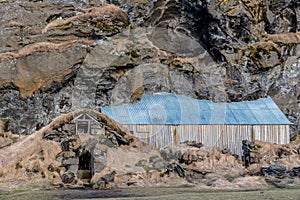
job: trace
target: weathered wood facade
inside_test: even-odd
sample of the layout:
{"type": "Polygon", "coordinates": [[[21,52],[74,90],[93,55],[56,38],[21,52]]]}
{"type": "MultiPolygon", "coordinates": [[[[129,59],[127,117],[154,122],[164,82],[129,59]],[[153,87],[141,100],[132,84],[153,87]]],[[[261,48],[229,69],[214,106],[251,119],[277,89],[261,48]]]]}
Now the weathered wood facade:
{"type": "Polygon", "coordinates": [[[86,113],[84,113],[77,116],[75,117],[72,122],[76,124],[75,125],[76,134],[88,134],[95,135],[104,134],[103,131],[103,129],[100,124],[95,118],[90,115],[86,113]]]}
{"type": "Polygon", "coordinates": [[[205,100],[199,100],[180,95],[165,93],[150,95],[143,95],[142,100],[136,103],[117,106],[105,107],[101,109],[103,113],[127,127],[137,137],[159,148],[176,144],[187,140],[192,141],[200,142],[207,146],[216,146],[222,148],[228,148],[233,153],[240,155],[242,154],[242,140],[260,140],[280,144],[287,144],[289,141],[289,128],[290,122],[270,97],[250,101],[227,103],[216,103],[205,100]]]}
{"type": "Polygon", "coordinates": [[[126,127],[137,137],[145,142],[149,143],[158,148],[174,145],[187,140],[192,141],[200,142],[207,146],[216,146],[222,148],[226,148],[230,149],[232,153],[242,155],[242,140],[260,140],[273,143],[282,144],[287,144],[289,141],[289,125],[123,125],[126,127]]]}

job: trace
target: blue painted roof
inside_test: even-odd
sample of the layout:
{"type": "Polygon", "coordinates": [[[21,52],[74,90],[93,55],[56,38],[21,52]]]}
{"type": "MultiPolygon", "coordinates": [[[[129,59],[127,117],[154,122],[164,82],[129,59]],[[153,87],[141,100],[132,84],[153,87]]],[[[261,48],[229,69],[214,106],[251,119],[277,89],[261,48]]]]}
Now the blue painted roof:
{"type": "Polygon", "coordinates": [[[151,95],[144,94],[141,101],[133,104],[126,104],[118,106],[102,107],[101,112],[122,124],[291,124],[290,122],[270,97],[260,99],[252,101],[237,102],[229,103],[216,103],[206,100],[198,100],[185,96],[167,93],[158,93],[151,95]]]}

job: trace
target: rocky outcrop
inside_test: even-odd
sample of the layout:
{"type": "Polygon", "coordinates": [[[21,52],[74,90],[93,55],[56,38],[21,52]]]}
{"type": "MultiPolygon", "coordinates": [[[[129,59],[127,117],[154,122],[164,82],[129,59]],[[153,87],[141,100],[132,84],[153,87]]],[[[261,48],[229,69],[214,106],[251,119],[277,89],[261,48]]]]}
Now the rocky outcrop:
{"type": "Polygon", "coordinates": [[[107,36],[112,35],[119,32],[124,28],[129,25],[130,21],[128,15],[124,11],[117,7],[112,5],[105,5],[101,7],[94,7],[83,10],[83,14],[81,14],[71,17],[65,19],[55,20],[46,25],[46,26],[42,31],[43,34],[46,34],[51,37],[56,36],[64,35],[81,37],[93,37],[95,38],[103,36],[107,36]]]}
{"type": "Polygon", "coordinates": [[[165,91],[181,94],[201,99],[207,99],[219,102],[250,100],[270,95],[294,124],[292,134],[298,132],[299,120],[299,32],[299,3],[293,0],[276,2],[272,1],[180,1],[174,0],[145,2],[147,1],[93,1],[80,3],[71,1],[56,3],[46,1],[42,2],[1,2],[0,13],[3,17],[0,22],[2,28],[0,40],[0,72],[0,118],[10,121],[8,129],[15,133],[30,134],[49,123],[52,118],[62,113],[84,108],[98,110],[102,105],[127,103],[138,101],[142,94],[165,91]],[[116,5],[105,5],[110,2],[116,5]]]}
{"type": "MultiPolygon", "coordinates": [[[[0,78],[2,83],[2,87],[8,86],[11,84],[18,88],[21,98],[27,98],[31,96],[39,90],[42,92],[49,90],[54,84],[60,84],[65,77],[69,74],[71,74],[73,66],[81,62],[86,55],[86,51],[85,48],[74,46],[78,42],[76,41],[67,44],[38,43],[29,47],[20,50],[16,53],[5,53],[0,55],[4,60],[4,66],[1,66],[1,71],[3,71],[0,78]],[[15,62],[11,62],[12,58],[17,60],[15,62]],[[49,62],[43,62],[47,60],[49,62]]],[[[78,41],[79,44],[83,42],[78,41]]]]}
{"type": "Polygon", "coordinates": [[[266,27],[265,27],[267,32],[271,34],[273,34],[295,32],[299,31],[299,6],[300,6],[299,2],[294,0],[286,1],[276,1],[272,0],[274,1],[267,1],[265,4],[266,7],[265,12],[266,20],[265,18],[266,27]]]}

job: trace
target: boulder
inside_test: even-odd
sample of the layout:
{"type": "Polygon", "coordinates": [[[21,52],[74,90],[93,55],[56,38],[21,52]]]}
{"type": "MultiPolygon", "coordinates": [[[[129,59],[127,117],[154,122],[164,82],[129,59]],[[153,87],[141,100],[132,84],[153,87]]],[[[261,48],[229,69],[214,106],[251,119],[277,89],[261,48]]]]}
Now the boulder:
{"type": "Polygon", "coordinates": [[[265,167],[261,168],[260,173],[263,176],[272,176],[276,178],[282,179],[288,177],[299,177],[300,175],[300,167],[294,167],[290,170],[288,170],[284,167],[276,165],[271,165],[273,166],[265,167]]]}
{"type": "Polygon", "coordinates": [[[186,153],[185,151],[179,160],[180,163],[184,163],[188,165],[193,163],[194,162],[200,162],[204,160],[205,158],[201,156],[201,153],[200,155],[199,150],[194,150],[195,149],[191,150],[187,150],[186,153]]]}
{"type": "Polygon", "coordinates": [[[61,178],[63,183],[67,184],[71,184],[75,182],[76,178],[76,175],[72,172],[68,171],[64,173],[61,178]]]}
{"type": "Polygon", "coordinates": [[[111,169],[112,168],[106,167],[100,172],[94,174],[91,180],[91,186],[95,189],[105,189],[110,188],[114,186],[114,179],[116,172],[111,169]]]}
{"type": "Polygon", "coordinates": [[[62,165],[66,166],[71,165],[78,165],[79,163],[79,162],[78,158],[64,158],[62,161],[62,165]]]}

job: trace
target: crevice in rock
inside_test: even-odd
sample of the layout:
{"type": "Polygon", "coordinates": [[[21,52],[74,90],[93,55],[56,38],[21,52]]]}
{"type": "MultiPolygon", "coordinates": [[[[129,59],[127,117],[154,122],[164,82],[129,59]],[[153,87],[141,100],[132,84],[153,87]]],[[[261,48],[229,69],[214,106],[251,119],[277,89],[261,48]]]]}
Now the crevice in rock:
{"type": "Polygon", "coordinates": [[[110,99],[112,91],[116,85],[119,79],[129,70],[137,66],[138,65],[129,64],[128,65],[122,66],[114,67],[103,72],[103,74],[99,80],[97,84],[96,95],[95,103],[96,107],[106,106],[110,103],[110,99]],[[122,75],[117,77],[113,76],[114,72],[116,74],[122,74],[122,75]]]}
{"type": "Polygon", "coordinates": [[[82,63],[82,62],[73,66],[70,73],[65,76],[61,83],[54,83],[49,89],[44,92],[46,93],[53,94],[59,92],[61,89],[66,87],[69,86],[71,87],[74,86],[74,82],[76,78],[78,72],[82,63]]]}

